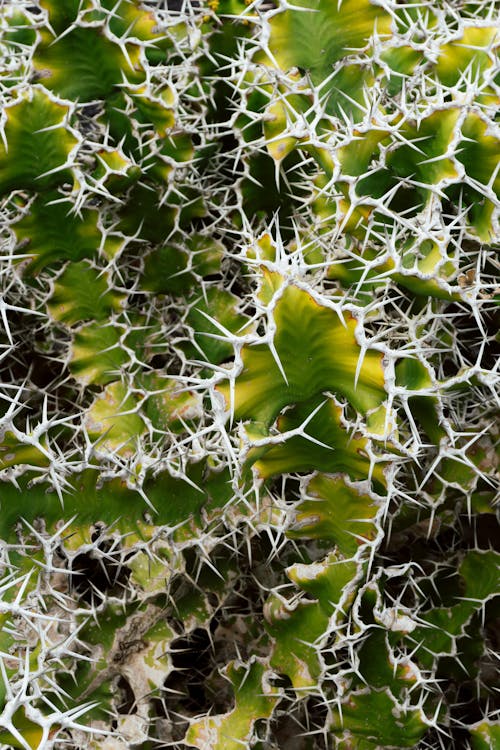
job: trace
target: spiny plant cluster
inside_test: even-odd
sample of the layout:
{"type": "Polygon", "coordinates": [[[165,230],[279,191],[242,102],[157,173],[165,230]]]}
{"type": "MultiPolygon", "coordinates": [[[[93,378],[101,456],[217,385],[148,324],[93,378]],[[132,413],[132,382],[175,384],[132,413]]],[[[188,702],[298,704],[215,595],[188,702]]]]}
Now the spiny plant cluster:
{"type": "Polygon", "coordinates": [[[0,6],[0,244],[0,747],[4,750],[155,750],[161,748],[212,750],[385,750],[391,748],[499,750],[498,705],[498,388],[500,128],[499,12],[493,0],[176,0],[10,0],[0,6]]]}

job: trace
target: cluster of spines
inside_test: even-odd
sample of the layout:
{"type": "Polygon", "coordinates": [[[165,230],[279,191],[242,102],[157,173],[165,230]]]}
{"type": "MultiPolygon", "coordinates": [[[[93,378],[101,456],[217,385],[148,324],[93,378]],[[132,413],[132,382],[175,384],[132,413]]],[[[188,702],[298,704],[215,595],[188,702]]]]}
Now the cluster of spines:
{"type": "Polygon", "coordinates": [[[183,725],[187,745],[274,747],[281,739],[283,705],[305,726],[304,747],[403,747],[455,742],[495,748],[496,727],[487,712],[496,559],[479,532],[493,511],[495,461],[494,244],[498,236],[498,137],[493,120],[498,95],[494,12],[491,3],[403,7],[396,3],[364,4],[365,16],[353,19],[354,3],[303,2],[301,7],[222,0],[199,9],[184,1],[176,12],[126,3],[45,1],[40,14],[20,4],[2,15],[6,50],[3,206],[6,223],[2,308],[5,373],[2,460],[6,537],[18,516],[22,544],[5,550],[5,571],[18,569],[17,598],[6,603],[3,744],[31,748],[59,741],[123,748],[123,742],[176,745],[183,725]],[[172,695],[197,692],[175,668],[176,635],[191,649],[198,628],[213,635],[212,651],[231,631],[233,653],[214,665],[211,680],[223,664],[235,700],[216,712],[172,695]],[[255,572],[247,547],[268,534],[269,563],[255,572]],[[468,516],[472,539],[456,540],[451,566],[441,545],[468,516]],[[459,679],[479,691],[460,716],[460,691],[446,703],[459,679]],[[68,76],[60,66],[65,46],[73,44],[81,76],[68,76]],[[157,667],[129,686],[137,653],[157,667]],[[91,621],[99,622],[97,666],[77,665],[97,637],[91,621]],[[73,720],[85,709],[93,739],[80,737],[73,720]],[[132,707],[123,712],[118,678],[133,690],[132,707]],[[410,539],[421,555],[406,561],[402,549],[410,539]],[[95,673],[110,660],[116,665],[100,683],[95,673]],[[52,525],[76,512],[76,521],[56,532],[52,525]],[[253,598],[249,613],[237,614],[243,598],[253,598]],[[31,549],[40,570],[29,574],[31,549]],[[125,739],[97,738],[110,729],[125,739]],[[206,581],[209,569],[223,584],[206,581]],[[158,571],[152,585],[144,569],[158,571]],[[42,151],[42,171],[32,158],[42,151]]]}

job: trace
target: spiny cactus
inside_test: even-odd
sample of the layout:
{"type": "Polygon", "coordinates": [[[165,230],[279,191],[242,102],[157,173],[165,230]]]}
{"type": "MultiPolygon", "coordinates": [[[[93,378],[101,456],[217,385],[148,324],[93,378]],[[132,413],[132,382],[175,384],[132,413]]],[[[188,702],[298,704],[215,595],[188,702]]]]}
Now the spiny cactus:
{"type": "Polygon", "coordinates": [[[496,690],[498,602],[498,269],[500,166],[499,9],[486,0],[401,3],[396,0],[184,0],[153,3],[136,0],[16,0],[0,7],[0,197],[2,253],[0,271],[0,748],[123,750],[130,748],[369,750],[394,748],[496,750],[500,742],[496,690]]]}

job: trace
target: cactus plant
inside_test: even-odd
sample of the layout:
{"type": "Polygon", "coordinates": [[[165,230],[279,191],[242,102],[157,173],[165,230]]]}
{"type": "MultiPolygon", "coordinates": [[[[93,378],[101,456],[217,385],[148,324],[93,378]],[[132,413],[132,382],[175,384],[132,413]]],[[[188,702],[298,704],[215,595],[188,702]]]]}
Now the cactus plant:
{"type": "Polygon", "coordinates": [[[497,749],[500,739],[495,705],[499,575],[498,525],[498,245],[500,238],[499,9],[486,0],[401,3],[394,0],[161,0],[15,0],[0,7],[0,208],[2,216],[0,278],[0,748],[28,750],[153,748],[351,750],[450,748],[497,749]]]}

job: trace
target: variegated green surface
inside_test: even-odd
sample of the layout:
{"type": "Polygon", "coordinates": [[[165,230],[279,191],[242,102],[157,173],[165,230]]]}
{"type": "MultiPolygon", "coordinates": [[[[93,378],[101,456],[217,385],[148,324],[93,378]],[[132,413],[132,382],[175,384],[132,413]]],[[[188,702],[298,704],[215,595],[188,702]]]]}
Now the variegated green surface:
{"type": "Polygon", "coordinates": [[[391,748],[497,750],[499,733],[495,706],[499,575],[498,524],[498,276],[500,160],[498,7],[486,0],[401,3],[390,0],[254,0],[165,0],[154,4],[132,0],[15,0],[0,7],[0,239],[0,748],[28,750],[162,748],[296,750],[387,750],[391,748]]]}

